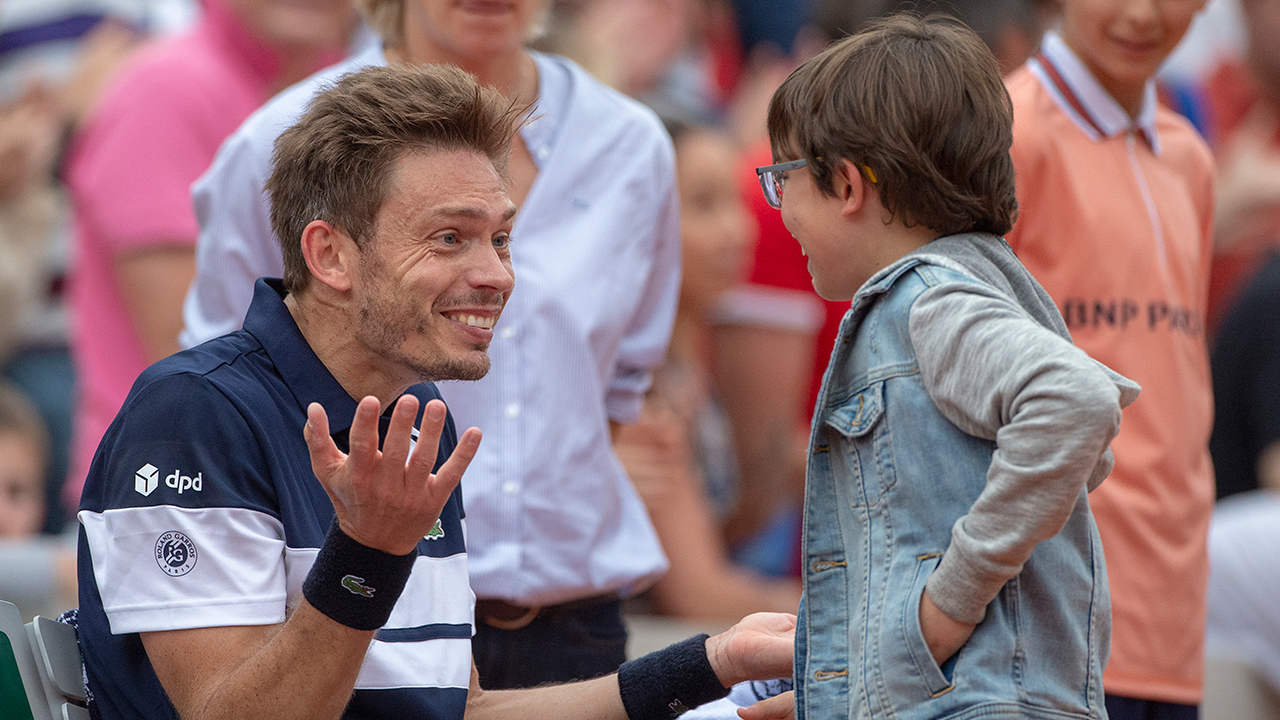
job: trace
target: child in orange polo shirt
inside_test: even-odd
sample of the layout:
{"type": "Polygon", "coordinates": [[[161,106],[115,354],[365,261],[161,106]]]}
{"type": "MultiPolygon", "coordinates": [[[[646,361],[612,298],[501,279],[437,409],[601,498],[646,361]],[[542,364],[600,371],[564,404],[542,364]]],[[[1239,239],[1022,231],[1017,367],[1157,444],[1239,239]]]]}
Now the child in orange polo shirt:
{"type": "Polygon", "coordinates": [[[1062,0],[1062,29],[1047,35],[1041,50],[1007,81],[1014,108],[1014,156],[1020,215],[1007,241],[1057,303],[1077,345],[1101,362],[1143,386],[1141,399],[1126,411],[1122,428],[1112,444],[1116,462],[1112,476],[1089,498],[1103,540],[1112,596],[1114,632],[1104,683],[1111,720],[1196,718],[1200,702],[1207,570],[1206,536],[1214,496],[1213,473],[1207,446],[1214,411],[1204,329],[1212,242],[1213,167],[1209,150],[1184,118],[1157,105],[1152,75],[1180,39],[1205,0],[1062,0]]]}

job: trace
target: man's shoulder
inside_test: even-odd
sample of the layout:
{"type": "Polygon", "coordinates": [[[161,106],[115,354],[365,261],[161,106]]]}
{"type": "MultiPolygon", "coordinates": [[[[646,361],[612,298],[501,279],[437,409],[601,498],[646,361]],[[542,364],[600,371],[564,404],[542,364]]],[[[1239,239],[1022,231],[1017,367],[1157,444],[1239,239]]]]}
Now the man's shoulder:
{"type": "Polygon", "coordinates": [[[1015,124],[1019,114],[1026,112],[1033,107],[1043,98],[1047,98],[1047,93],[1041,81],[1032,70],[1028,62],[1005,77],[1005,83],[1014,112],[1015,124]]]}
{"type": "Polygon", "coordinates": [[[152,365],[139,375],[120,412],[121,418],[143,412],[154,414],[168,407],[199,408],[200,414],[210,416],[241,403],[253,403],[260,390],[265,392],[264,378],[276,376],[274,369],[262,348],[245,331],[238,331],[165,358],[152,365]]]}
{"type": "Polygon", "coordinates": [[[238,330],[161,359],[142,372],[134,385],[135,390],[159,381],[184,382],[175,378],[186,378],[193,383],[197,378],[207,382],[226,373],[236,374],[238,361],[244,358],[258,358],[257,362],[269,362],[260,343],[246,330],[238,330]]]}
{"type": "Polygon", "coordinates": [[[141,373],[131,389],[117,418],[117,424],[123,420],[135,425],[139,422],[171,422],[173,413],[194,411],[211,423],[220,415],[239,415],[237,407],[270,401],[270,378],[280,378],[263,347],[246,331],[241,330],[215,339],[160,360],[141,373]]]}
{"type": "Polygon", "coordinates": [[[81,508],[88,511],[176,502],[185,507],[212,506],[268,508],[269,504],[244,499],[269,496],[271,466],[267,448],[281,449],[286,439],[280,434],[296,425],[299,430],[304,419],[302,412],[282,401],[288,389],[271,385],[276,375],[267,355],[237,332],[174,355],[151,366],[136,381],[122,407],[104,435],[87,476],[81,508]],[[178,477],[191,477],[195,486],[179,490],[178,477]],[[152,495],[160,478],[172,489],[152,495]]]}

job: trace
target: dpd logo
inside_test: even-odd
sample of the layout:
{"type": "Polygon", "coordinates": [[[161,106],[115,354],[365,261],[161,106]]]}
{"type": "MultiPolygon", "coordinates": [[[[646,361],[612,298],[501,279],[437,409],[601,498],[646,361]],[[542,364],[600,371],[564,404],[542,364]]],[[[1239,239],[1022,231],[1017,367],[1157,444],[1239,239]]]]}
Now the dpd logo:
{"type": "Polygon", "coordinates": [[[180,474],[180,470],[176,470],[165,478],[166,485],[171,488],[177,489],[179,495],[189,489],[198,492],[202,491],[202,472],[193,477],[180,474]]]}
{"type": "Polygon", "coordinates": [[[194,543],[185,535],[176,531],[170,531],[162,534],[157,541],[155,548],[155,555],[158,566],[167,574],[176,577],[188,574],[197,562],[197,552],[194,543]]]}
{"type": "Polygon", "coordinates": [[[135,471],[135,491],[144,496],[148,496],[157,488],[159,479],[159,470],[154,465],[147,463],[142,467],[135,471]]]}

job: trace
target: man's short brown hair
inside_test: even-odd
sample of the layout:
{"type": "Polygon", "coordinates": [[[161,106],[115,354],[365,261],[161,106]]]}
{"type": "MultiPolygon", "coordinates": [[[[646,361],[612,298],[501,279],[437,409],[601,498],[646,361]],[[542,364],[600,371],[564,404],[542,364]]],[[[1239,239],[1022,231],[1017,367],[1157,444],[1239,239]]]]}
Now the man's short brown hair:
{"type": "Polygon", "coordinates": [[[883,207],[908,226],[923,226],[943,234],[980,230],[1002,236],[1011,229],[1017,208],[1013,167],[1009,152],[1012,141],[1012,106],[994,58],[975,32],[949,17],[900,14],[871,21],[863,31],[836,43],[792,73],[774,94],[769,107],[768,128],[776,161],[806,158],[815,183],[826,194],[833,195],[833,171],[843,157],[858,166],[866,179],[873,179],[883,207]]]}
{"type": "Polygon", "coordinates": [[[270,198],[272,229],[281,244],[285,270],[284,285],[291,293],[306,289],[311,278],[299,243],[304,230],[311,221],[322,220],[346,232],[363,250],[387,194],[394,163],[409,152],[470,150],[486,156],[500,173],[505,173],[510,147],[524,111],[502,97],[496,90],[480,86],[474,77],[451,65],[370,67],[344,76],[313,98],[297,123],[282,133],[275,143],[272,173],[265,187],[270,198]]]}

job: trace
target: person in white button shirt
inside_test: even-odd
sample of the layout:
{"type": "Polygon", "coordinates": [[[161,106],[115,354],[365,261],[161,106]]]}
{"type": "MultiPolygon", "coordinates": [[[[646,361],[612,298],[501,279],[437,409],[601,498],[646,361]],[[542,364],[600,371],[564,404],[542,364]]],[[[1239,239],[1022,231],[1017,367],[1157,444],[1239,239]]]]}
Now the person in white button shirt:
{"type": "Polygon", "coordinates": [[[197,275],[185,303],[182,342],[187,347],[238,328],[250,301],[254,278],[282,272],[263,191],[275,137],[301,114],[308,100],[326,83],[361,66],[398,62],[449,63],[462,67],[515,101],[534,104],[531,120],[512,147],[510,198],[519,205],[512,254],[519,281],[491,345],[492,371],[479,383],[441,383],[440,388],[459,424],[480,426],[487,439],[469,470],[464,497],[469,527],[471,582],[478,598],[474,651],[485,688],[522,687],[607,674],[623,662],[626,636],[619,598],[643,590],[668,568],[648,516],[612,450],[611,425],[636,421],[652,369],[665,355],[679,291],[679,232],[672,146],[655,115],[607,87],[564,58],[529,51],[524,47],[549,0],[460,3],[450,0],[360,0],[363,12],[385,42],[288,90],[255,113],[226,141],[208,172],[192,188],[201,231],[197,252],[197,275]]]}

